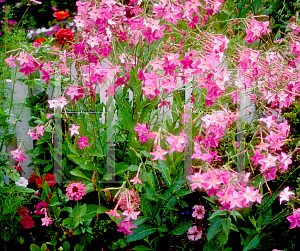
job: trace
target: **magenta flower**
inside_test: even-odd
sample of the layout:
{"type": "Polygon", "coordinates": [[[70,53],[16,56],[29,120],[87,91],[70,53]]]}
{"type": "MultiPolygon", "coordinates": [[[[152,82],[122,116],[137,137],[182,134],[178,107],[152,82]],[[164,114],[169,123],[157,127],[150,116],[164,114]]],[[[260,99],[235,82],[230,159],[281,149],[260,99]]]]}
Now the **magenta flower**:
{"type": "Polygon", "coordinates": [[[11,151],[11,153],[13,156],[13,157],[16,161],[20,161],[22,163],[24,162],[22,161],[27,159],[24,155],[23,151],[18,150],[20,149],[15,149],[17,150],[11,151]]]}
{"type": "Polygon", "coordinates": [[[82,195],[83,196],[87,194],[84,192],[86,189],[82,183],[81,182],[77,183],[76,184],[73,180],[73,183],[69,185],[68,186],[66,189],[67,193],[65,195],[70,197],[70,200],[75,200],[77,201],[82,199],[82,195]]]}
{"type": "Polygon", "coordinates": [[[300,227],[300,218],[299,211],[297,210],[295,210],[292,215],[291,215],[286,218],[290,223],[291,221],[291,225],[289,229],[295,228],[296,226],[300,227]]]}
{"type": "Polygon", "coordinates": [[[82,147],[84,146],[89,147],[89,145],[87,141],[88,139],[88,137],[84,137],[82,135],[78,142],[80,149],[84,148],[82,147]]]}
{"type": "Polygon", "coordinates": [[[146,128],[147,124],[142,124],[138,123],[136,127],[134,128],[138,133],[138,134],[140,138],[143,134],[144,133],[148,133],[148,129],[146,128]]]}

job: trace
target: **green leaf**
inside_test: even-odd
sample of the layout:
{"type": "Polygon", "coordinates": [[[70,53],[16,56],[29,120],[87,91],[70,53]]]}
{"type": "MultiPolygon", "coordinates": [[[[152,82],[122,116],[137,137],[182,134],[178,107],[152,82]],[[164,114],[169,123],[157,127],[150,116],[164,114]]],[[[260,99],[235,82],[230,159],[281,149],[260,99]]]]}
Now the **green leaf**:
{"type": "Polygon", "coordinates": [[[64,241],[63,245],[62,246],[64,251],[70,251],[71,247],[69,242],[68,241],[64,241]]]}
{"type": "Polygon", "coordinates": [[[84,217],[87,211],[87,207],[86,204],[83,204],[79,209],[79,213],[80,217],[84,217]]]}
{"type": "Polygon", "coordinates": [[[239,232],[238,228],[232,223],[231,222],[230,229],[231,229],[237,232],[239,232]]]}
{"type": "Polygon", "coordinates": [[[30,188],[23,187],[19,186],[16,186],[17,193],[18,192],[31,193],[35,193],[36,191],[30,188]]]}
{"type": "Polygon", "coordinates": [[[137,220],[132,221],[133,225],[137,226],[143,223],[147,220],[147,217],[145,216],[141,216],[137,218],[137,220]]]}
{"type": "Polygon", "coordinates": [[[202,197],[209,201],[213,203],[214,204],[216,204],[215,200],[210,197],[204,196],[202,197]]]}
{"type": "Polygon", "coordinates": [[[170,232],[174,235],[180,235],[184,233],[191,227],[192,223],[191,221],[187,220],[181,220],[174,230],[173,230],[170,232]]]}
{"type": "Polygon", "coordinates": [[[158,167],[155,169],[157,169],[161,172],[165,182],[169,188],[170,184],[171,186],[171,180],[170,176],[169,169],[165,163],[165,162],[159,159],[158,161],[159,163],[158,167]]]}
{"type": "Polygon", "coordinates": [[[65,207],[60,210],[62,211],[66,211],[70,213],[71,215],[72,211],[72,208],[70,207],[65,207]]]}
{"type": "Polygon", "coordinates": [[[43,245],[42,243],[41,249],[42,251],[46,251],[47,250],[47,246],[45,242],[43,245]]]}
{"type": "Polygon", "coordinates": [[[100,214],[104,213],[109,211],[109,209],[105,207],[101,206],[99,207],[101,208],[97,208],[97,213],[100,214]]]}
{"type": "Polygon", "coordinates": [[[219,216],[226,215],[226,211],[224,210],[218,210],[214,212],[213,213],[209,218],[208,220],[210,220],[217,216],[219,216]]]}
{"type": "Polygon", "coordinates": [[[224,232],[227,237],[228,237],[230,231],[231,223],[231,218],[226,218],[228,219],[222,219],[221,221],[223,229],[224,232]]]}
{"type": "Polygon", "coordinates": [[[81,229],[79,228],[77,228],[73,233],[73,235],[79,235],[83,233],[81,229]]]}
{"type": "Polygon", "coordinates": [[[213,222],[211,226],[209,227],[207,235],[207,240],[209,241],[214,237],[217,232],[221,230],[222,226],[221,218],[218,218],[217,220],[213,222]]]}
{"type": "Polygon", "coordinates": [[[73,176],[79,177],[84,179],[92,181],[90,180],[92,179],[90,179],[83,174],[82,171],[81,171],[77,168],[75,169],[71,171],[70,170],[70,174],[75,175],[73,176]]]}
{"type": "Polygon", "coordinates": [[[134,232],[131,234],[127,235],[126,241],[129,242],[131,242],[143,239],[144,238],[157,231],[157,229],[155,228],[153,228],[149,225],[145,224],[141,224],[136,228],[132,230],[134,232]]]}
{"type": "Polygon", "coordinates": [[[12,168],[12,174],[10,171],[9,165],[4,165],[4,170],[8,178],[9,178],[15,182],[16,182],[20,179],[20,175],[19,174],[15,168],[12,168]]]}
{"type": "Polygon", "coordinates": [[[30,251],[42,251],[40,247],[35,244],[31,244],[30,247],[30,251]]]}
{"type": "Polygon", "coordinates": [[[72,155],[67,155],[67,157],[69,157],[74,163],[78,164],[81,169],[85,170],[94,171],[93,165],[92,165],[91,161],[81,157],[74,155],[76,156],[72,155]]]}
{"type": "Polygon", "coordinates": [[[145,246],[141,245],[140,245],[138,246],[137,246],[133,248],[132,249],[132,250],[137,251],[146,251],[153,250],[145,246]]]}
{"type": "Polygon", "coordinates": [[[243,251],[247,251],[255,248],[258,246],[260,240],[259,235],[260,234],[256,234],[255,233],[248,235],[246,239],[243,247],[243,251]]]}
{"type": "Polygon", "coordinates": [[[151,217],[152,217],[153,213],[152,212],[153,210],[151,202],[145,197],[147,196],[143,196],[141,200],[141,208],[144,214],[146,214],[146,216],[151,217]]]}

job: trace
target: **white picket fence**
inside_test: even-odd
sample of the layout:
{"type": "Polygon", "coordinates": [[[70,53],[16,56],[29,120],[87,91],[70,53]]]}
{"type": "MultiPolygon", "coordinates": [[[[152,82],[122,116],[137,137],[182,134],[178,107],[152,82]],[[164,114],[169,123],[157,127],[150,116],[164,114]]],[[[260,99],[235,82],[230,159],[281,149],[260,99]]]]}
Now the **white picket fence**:
{"type": "MultiPolygon", "coordinates": [[[[22,122],[17,122],[16,129],[15,131],[18,145],[22,142],[22,149],[26,150],[24,151],[33,149],[33,142],[31,137],[27,133],[29,129],[28,121],[30,120],[30,108],[24,107],[21,113],[20,120],[21,118],[22,122]]],[[[252,118],[248,111],[244,109],[246,108],[252,112],[254,111],[254,105],[250,101],[249,95],[242,93],[240,103],[240,107],[241,115],[245,117],[244,122],[250,123],[252,118]]],[[[15,91],[13,99],[15,103],[24,103],[29,91],[29,87],[24,83],[17,80],[14,87],[15,91]]],[[[25,154],[26,159],[21,166],[25,173],[24,177],[28,179],[33,172],[33,167],[28,167],[28,165],[31,161],[32,154],[25,154]]],[[[108,99],[106,96],[105,98],[107,86],[104,84],[96,86],[95,92],[100,94],[100,99],[106,104],[108,99]]],[[[47,92],[49,99],[54,99],[58,97],[52,89],[48,87],[47,92]]],[[[169,115],[172,120],[171,110],[164,106],[163,106],[159,112],[169,115]]],[[[74,63],[71,67],[71,82],[77,75],[74,63]]],[[[185,94],[186,104],[192,93],[190,88],[185,88],[185,94]]],[[[177,89],[183,87],[183,82],[181,78],[177,78],[177,89]]],[[[41,88],[34,88],[33,91],[33,95],[37,95],[39,93],[44,90],[41,88]]],[[[99,112],[103,112],[100,121],[101,123],[105,123],[105,111],[97,111],[99,112]]],[[[13,89],[13,82],[10,78],[10,80],[6,80],[9,87],[13,89]]],[[[101,65],[106,68],[110,68],[110,64],[104,61],[101,65]]],[[[15,109],[12,114],[20,114],[20,109],[15,109]]],[[[25,77],[22,73],[17,73],[17,78],[25,77]]],[[[129,89],[129,97],[131,101],[133,97],[133,94],[129,89]]],[[[108,83],[112,83],[113,79],[111,76],[108,80],[108,83]]],[[[12,71],[12,79],[16,79],[13,76],[16,71],[12,71]]],[[[172,102],[173,98],[170,97],[166,100],[172,102]]],[[[12,115],[10,120],[16,119],[12,115]]],[[[115,111],[114,118],[117,119],[116,113],[115,111]]],[[[188,110],[185,106],[184,111],[188,110]]],[[[11,147],[9,151],[13,150],[11,147]]],[[[7,182],[7,176],[6,179],[7,182]]]]}

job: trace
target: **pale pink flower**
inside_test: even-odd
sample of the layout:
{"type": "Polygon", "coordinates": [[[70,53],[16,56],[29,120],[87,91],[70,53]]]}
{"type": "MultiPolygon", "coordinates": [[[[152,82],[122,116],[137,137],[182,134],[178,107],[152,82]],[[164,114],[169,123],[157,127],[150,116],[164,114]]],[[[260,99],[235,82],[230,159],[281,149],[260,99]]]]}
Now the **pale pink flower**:
{"type": "Polygon", "coordinates": [[[205,210],[204,206],[200,205],[196,205],[193,207],[194,211],[192,215],[194,217],[198,219],[200,219],[204,218],[205,210]]]}
{"type": "Polygon", "coordinates": [[[136,175],[134,178],[129,181],[132,182],[134,184],[138,183],[142,184],[142,182],[136,175]]]}
{"type": "Polygon", "coordinates": [[[140,211],[135,212],[132,208],[130,205],[127,210],[125,210],[122,214],[128,217],[125,218],[126,221],[129,221],[130,219],[130,218],[134,220],[137,220],[137,217],[140,213],[140,211]]]}
{"type": "Polygon", "coordinates": [[[120,214],[115,210],[111,210],[108,212],[104,212],[107,214],[113,216],[111,217],[116,217],[120,219],[121,219],[120,214]]]}
{"type": "Polygon", "coordinates": [[[52,220],[51,217],[45,216],[45,217],[41,219],[42,223],[41,226],[49,226],[49,224],[52,224],[52,220]]]}
{"type": "Polygon", "coordinates": [[[75,126],[75,124],[72,124],[72,128],[71,126],[69,129],[71,133],[71,137],[72,136],[75,134],[79,135],[79,131],[77,130],[81,127],[79,126],[75,126]]]}
{"type": "Polygon", "coordinates": [[[290,191],[289,192],[289,187],[286,187],[279,195],[280,199],[280,203],[281,205],[283,201],[289,201],[289,197],[292,195],[294,195],[294,192],[290,191]]]}
{"type": "Polygon", "coordinates": [[[199,231],[197,227],[198,226],[193,226],[189,228],[188,233],[188,239],[192,241],[196,241],[200,239],[202,235],[202,230],[199,231]]]}

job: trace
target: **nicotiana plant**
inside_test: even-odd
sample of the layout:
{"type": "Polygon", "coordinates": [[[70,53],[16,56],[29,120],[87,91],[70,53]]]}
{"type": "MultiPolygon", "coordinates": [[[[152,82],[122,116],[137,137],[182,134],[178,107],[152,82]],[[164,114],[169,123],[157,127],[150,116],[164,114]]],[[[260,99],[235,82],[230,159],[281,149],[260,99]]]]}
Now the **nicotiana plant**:
{"type": "MultiPolygon", "coordinates": [[[[75,245],[75,250],[83,250],[93,243],[93,220],[111,219],[117,231],[127,236],[121,241],[111,244],[109,248],[125,248],[127,244],[135,250],[155,250],[172,247],[184,249],[199,245],[205,250],[231,250],[237,247],[230,240],[230,229],[240,233],[241,243],[237,249],[244,251],[257,248],[265,236],[266,227],[284,218],[291,223],[290,229],[300,226],[298,199],[288,187],[272,192],[269,185],[279,175],[289,171],[293,154],[298,153],[298,145],[288,152],[286,146],[291,126],[280,118],[281,110],[288,107],[297,100],[300,92],[298,63],[300,57],[299,36],[300,28],[295,21],[290,23],[280,39],[271,40],[268,16],[264,15],[222,19],[222,12],[229,8],[223,1],[139,1],[131,0],[127,3],[113,0],[100,1],[80,1],[76,3],[78,10],[74,20],[76,32],[62,27],[55,35],[54,42],[58,45],[49,46],[50,39],[35,42],[32,46],[24,44],[9,54],[5,61],[8,65],[31,79],[32,74],[41,72],[42,78],[49,86],[55,88],[56,98],[43,103],[43,107],[27,134],[39,145],[45,144],[48,148],[36,147],[32,153],[43,162],[34,162],[35,172],[29,179],[29,183],[38,189],[34,196],[37,201],[34,213],[20,206],[21,225],[27,229],[35,227],[31,214],[42,215],[41,226],[61,228],[64,238],[67,234],[85,236],[75,245]],[[204,193],[192,207],[192,219],[186,219],[178,213],[186,196],[198,192],[204,193]],[[243,115],[247,111],[256,123],[251,139],[245,141],[243,115]],[[270,207],[277,198],[288,203],[283,210],[274,215],[270,207]],[[250,110],[242,104],[246,94],[256,110],[250,110]],[[89,194],[94,196],[95,205],[85,199],[89,194]],[[186,239],[174,246],[180,236],[186,239]],[[61,180],[73,182],[63,186],[61,180]]],[[[10,153],[3,171],[19,186],[27,187],[28,182],[21,174],[24,151],[21,144],[10,153]]],[[[62,244],[68,250],[70,244],[62,244]]],[[[52,246],[58,245],[52,240],[52,246]]]]}

